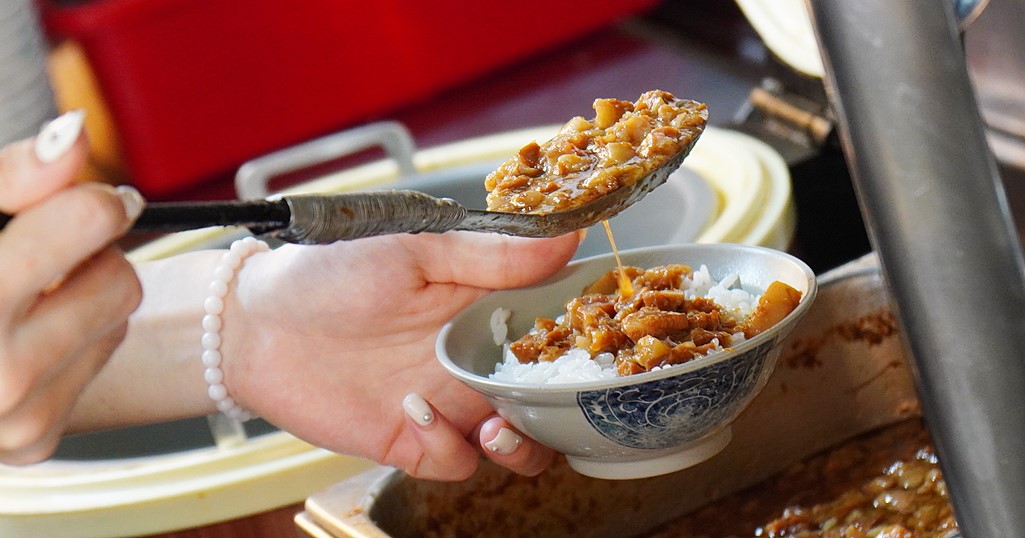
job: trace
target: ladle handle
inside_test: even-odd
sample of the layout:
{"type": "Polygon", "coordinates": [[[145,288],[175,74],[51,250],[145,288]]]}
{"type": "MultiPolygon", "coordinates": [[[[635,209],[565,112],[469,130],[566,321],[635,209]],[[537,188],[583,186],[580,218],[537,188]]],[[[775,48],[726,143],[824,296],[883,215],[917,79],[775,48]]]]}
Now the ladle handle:
{"type": "Polygon", "coordinates": [[[398,233],[442,233],[456,228],[466,217],[467,209],[453,200],[433,197],[418,191],[406,190],[393,190],[350,193],[332,196],[310,195],[287,196],[283,199],[289,206],[292,217],[287,228],[273,235],[291,243],[310,244],[323,244],[340,240],[353,239],[398,233]]]}
{"type": "MultiPolygon", "coordinates": [[[[455,229],[467,216],[467,209],[453,200],[437,198],[417,191],[393,190],[324,195],[318,194],[286,196],[276,200],[231,201],[227,202],[165,202],[148,204],[132,228],[133,232],[175,232],[215,226],[243,226],[258,234],[268,234],[288,242],[304,244],[324,244],[336,241],[398,233],[443,232],[455,229]]],[[[8,215],[0,214],[0,230],[13,218],[8,215]]]]}
{"type": "MultiPolygon", "coordinates": [[[[202,202],[156,202],[147,204],[131,229],[132,232],[176,232],[216,226],[245,226],[257,233],[283,228],[289,224],[291,213],[285,200],[254,200],[256,201],[202,202]]],[[[0,228],[1,230],[15,217],[0,213],[0,228]]]]}

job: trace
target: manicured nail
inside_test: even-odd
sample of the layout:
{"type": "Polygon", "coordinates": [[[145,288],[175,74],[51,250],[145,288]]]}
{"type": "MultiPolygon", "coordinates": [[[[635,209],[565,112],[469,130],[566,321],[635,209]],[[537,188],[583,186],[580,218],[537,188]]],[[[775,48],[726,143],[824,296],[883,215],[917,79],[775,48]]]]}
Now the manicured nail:
{"type": "Polygon", "coordinates": [[[130,221],[134,221],[141,213],[145,205],[145,200],[138,190],[133,187],[126,185],[120,185],[115,190],[123,205],[126,215],[130,221]]]}
{"type": "Polygon", "coordinates": [[[37,158],[44,163],[50,163],[55,161],[65,154],[74,144],[80,135],[83,127],[85,114],[85,110],[72,110],[60,116],[43,126],[35,140],[34,148],[37,158]]]}
{"type": "Polygon", "coordinates": [[[403,400],[402,404],[405,411],[415,422],[421,426],[428,426],[434,419],[434,414],[428,403],[416,393],[409,393],[403,400]]]}
{"type": "Polygon", "coordinates": [[[485,443],[485,447],[494,453],[500,455],[508,455],[513,453],[521,445],[523,441],[521,437],[511,430],[507,428],[501,428],[495,438],[491,441],[485,443]]]}

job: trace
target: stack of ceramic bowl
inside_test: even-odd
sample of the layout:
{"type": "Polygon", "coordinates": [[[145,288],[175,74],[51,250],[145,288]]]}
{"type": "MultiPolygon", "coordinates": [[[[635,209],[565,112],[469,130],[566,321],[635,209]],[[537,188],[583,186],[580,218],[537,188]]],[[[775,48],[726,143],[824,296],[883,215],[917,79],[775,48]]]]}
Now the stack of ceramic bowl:
{"type": "Polygon", "coordinates": [[[4,0],[0,5],[0,82],[0,138],[0,145],[31,136],[36,133],[42,123],[56,115],[54,99],[46,69],[47,45],[42,33],[32,0],[4,0]]]}

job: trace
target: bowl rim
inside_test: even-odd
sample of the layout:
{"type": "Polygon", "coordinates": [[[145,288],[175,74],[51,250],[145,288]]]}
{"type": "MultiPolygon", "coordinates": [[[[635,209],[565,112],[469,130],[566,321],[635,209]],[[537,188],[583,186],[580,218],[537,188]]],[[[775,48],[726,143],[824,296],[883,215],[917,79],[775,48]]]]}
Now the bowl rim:
{"type": "MultiPolygon", "coordinates": [[[[453,376],[482,390],[498,394],[519,394],[550,395],[608,389],[661,380],[685,374],[738,357],[776,337],[780,331],[790,331],[807,312],[814,300],[818,290],[817,276],[805,262],[790,253],[768,247],[736,243],[689,243],[642,247],[620,251],[622,257],[666,250],[683,251],[695,249],[730,250],[766,254],[778,257],[796,266],[803,274],[807,283],[807,289],[796,308],[769,329],[735,346],[669,368],[607,379],[580,382],[547,384],[500,381],[470,372],[454,362],[445,351],[445,344],[449,335],[459,321],[484,298],[480,299],[459,312],[443,326],[436,340],[436,357],[443,367],[453,376]]],[[[569,262],[565,268],[548,279],[526,288],[515,288],[493,292],[514,292],[518,289],[544,288],[562,281],[572,269],[578,266],[605,260],[615,263],[613,254],[609,252],[569,262]]]]}

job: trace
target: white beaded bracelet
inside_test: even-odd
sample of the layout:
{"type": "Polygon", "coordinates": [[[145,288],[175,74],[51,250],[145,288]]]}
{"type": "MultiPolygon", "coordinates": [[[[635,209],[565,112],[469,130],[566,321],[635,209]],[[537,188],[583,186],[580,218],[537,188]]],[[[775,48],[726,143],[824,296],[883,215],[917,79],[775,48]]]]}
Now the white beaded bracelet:
{"type": "Polygon", "coordinates": [[[233,242],[228,251],[224,253],[220,262],[214,272],[214,276],[209,288],[210,294],[204,302],[205,315],[202,321],[204,332],[202,339],[202,362],[205,367],[204,377],[208,385],[208,395],[216,404],[218,410],[234,420],[244,421],[256,418],[250,412],[239,406],[229,394],[224,382],[224,376],[221,367],[222,356],[220,351],[221,341],[220,331],[222,326],[221,315],[224,309],[224,301],[229,289],[229,284],[247,257],[257,252],[270,250],[267,243],[251,236],[233,242]]]}

